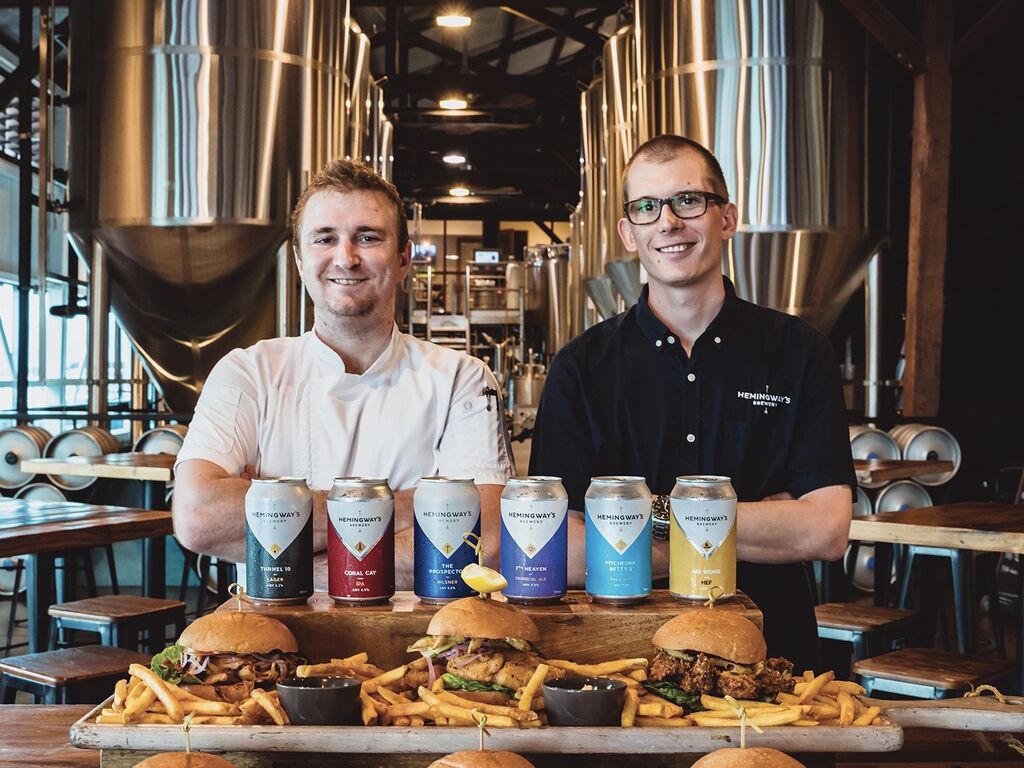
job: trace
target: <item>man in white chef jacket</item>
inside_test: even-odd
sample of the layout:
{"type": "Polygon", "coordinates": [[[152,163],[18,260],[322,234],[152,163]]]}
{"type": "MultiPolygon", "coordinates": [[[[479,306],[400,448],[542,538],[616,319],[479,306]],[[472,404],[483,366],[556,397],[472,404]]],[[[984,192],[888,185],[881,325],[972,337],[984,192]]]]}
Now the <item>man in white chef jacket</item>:
{"type": "Polygon", "coordinates": [[[513,469],[494,377],[481,360],[401,333],[395,322],[395,291],[410,270],[411,248],[403,205],[395,187],[366,167],[339,159],[328,164],[305,189],[294,210],[292,244],[301,279],[315,306],[314,329],[301,336],[273,339],[230,352],[216,365],[205,384],[175,466],[174,529],[181,543],[191,550],[238,562],[245,561],[244,498],[252,476],[304,476],[314,494],[315,587],[326,589],[327,495],[336,476],[387,477],[395,495],[397,589],[411,589],[413,557],[412,496],[419,478],[434,475],[474,478],[480,491],[483,534],[492,560],[498,551],[500,494],[513,469]]]}

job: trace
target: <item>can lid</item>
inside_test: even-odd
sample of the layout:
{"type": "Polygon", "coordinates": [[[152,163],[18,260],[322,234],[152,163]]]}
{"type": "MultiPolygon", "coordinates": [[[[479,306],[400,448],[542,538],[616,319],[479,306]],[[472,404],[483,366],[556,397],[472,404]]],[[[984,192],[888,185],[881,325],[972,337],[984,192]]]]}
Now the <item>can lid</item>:
{"type": "Polygon", "coordinates": [[[350,476],[344,477],[336,477],[333,481],[333,485],[381,485],[389,483],[387,478],[378,478],[350,476]]]}
{"type": "Polygon", "coordinates": [[[277,477],[273,478],[252,478],[251,482],[255,483],[272,484],[306,484],[305,478],[293,477],[277,477]]]}
{"type": "Polygon", "coordinates": [[[646,482],[645,478],[641,476],[600,476],[596,477],[591,477],[592,483],[609,484],[614,484],[646,482]]]}
{"type": "Polygon", "coordinates": [[[701,475],[693,475],[689,476],[677,476],[676,482],[681,484],[704,485],[725,484],[731,482],[731,478],[727,476],[701,475]]]}
{"type": "Polygon", "coordinates": [[[522,477],[510,478],[506,484],[549,484],[555,482],[561,483],[562,479],[561,477],[553,476],[528,476],[522,477]]]}
{"type": "Polygon", "coordinates": [[[436,483],[459,484],[475,484],[474,478],[459,478],[443,476],[431,476],[420,478],[420,483],[436,483]]]}

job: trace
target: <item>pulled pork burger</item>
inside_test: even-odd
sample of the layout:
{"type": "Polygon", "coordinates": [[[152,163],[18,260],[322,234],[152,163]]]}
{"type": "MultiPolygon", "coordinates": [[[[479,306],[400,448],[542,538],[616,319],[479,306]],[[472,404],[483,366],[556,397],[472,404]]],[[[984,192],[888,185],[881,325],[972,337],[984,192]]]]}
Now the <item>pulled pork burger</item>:
{"type": "Polygon", "coordinates": [[[295,674],[297,665],[305,661],[296,655],[298,646],[294,635],[284,624],[274,618],[253,612],[219,611],[198,618],[184,630],[177,643],[153,657],[151,668],[165,680],[181,685],[202,698],[237,701],[247,698],[254,687],[274,688],[277,683],[295,674]]]}
{"type": "Polygon", "coordinates": [[[691,711],[701,711],[700,694],[720,696],[729,695],[737,699],[773,701],[778,692],[792,692],[796,681],[792,677],[793,663],[783,658],[766,659],[766,643],[759,628],[746,618],[725,610],[712,608],[695,610],[678,615],[661,626],[651,640],[658,650],[651,663],[648,681],[644,682],[648,690],[691,711]]]}
{"type": "MultiPolygon", "coordinates": [[[[448,603],[434,615],[428,627],[428,634],[407,649],[409,653],[419,652],[427,662],[426,685],[431,686],[437,677],[441,677],[448,690],[497,693],[505,697],[503,704],[529,681],[537,666],[543,660],[530,645],[538,641],[539,633],[535,624],[524,612],[506,603],[478,597],[467,597],[448,603]]],[[[562,677],[565,673],[556,669],[549,669],[546,679],[562,677]]]]}
{"type": "Polygon", "coordinates": [[[693,763],[693,768],[804,768],[803,764],[782,752],[772,748],[724,748],[708,754],[693,763]]]}
{"type": "Polygon", "coordinates": [[[517,754],[506,751],[476,750],[465,750],[445,756],[430,764],[429,768],[534,768],[533,764],[517,754]]]}

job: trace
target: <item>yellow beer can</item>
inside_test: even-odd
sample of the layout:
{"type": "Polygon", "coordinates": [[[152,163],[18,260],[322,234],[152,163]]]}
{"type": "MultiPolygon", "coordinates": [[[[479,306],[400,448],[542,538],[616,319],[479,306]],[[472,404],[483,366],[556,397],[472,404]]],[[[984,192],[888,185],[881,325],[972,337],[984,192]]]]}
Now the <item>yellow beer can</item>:
{"type": "Polygon", "coordinates": [[[736,593],[736,524],[737,498],[728,476],[679,476],[671,494],[670,503],[670,553],[669,586],[671,594],[677,598],[691,600],[706,600],[714,587],[716,598],[730,597],[736,593]]]}

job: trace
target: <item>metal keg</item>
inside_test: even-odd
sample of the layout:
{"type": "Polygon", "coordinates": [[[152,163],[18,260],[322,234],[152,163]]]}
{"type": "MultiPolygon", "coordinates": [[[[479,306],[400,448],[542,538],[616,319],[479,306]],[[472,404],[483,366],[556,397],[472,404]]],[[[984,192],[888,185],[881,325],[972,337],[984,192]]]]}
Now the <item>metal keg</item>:
{"type": "Polygon", "coordinates": [[[875,502],[875,513],[930,507],[934,505],[927,490],[916,482],[908,480],[892,482],[878,492],[875,502]]]}
{"type": "Polygon", "coordinates": [[[148,454],[168,454],[174,456],[178,454],[188,429],[187,425],[181,424],[171,424],[154,428],[142,434],[133,446],[133,452],[148,454]]]}
{"type": "MultiPolygon", "coordinates": [[[[856,547],[849,547],[844,562],[845,571],[848,575],[853,586],[863,592],[874,593],[875,546],[867,544],[862,544],[856,547]]],[[[897,577],[896,565],[894,560],[889,584],[895,584],[897,577]]]]}
{"type": "MultiPolygon", "coordinates": [[[[108,431],[100,427],[88,426],[67,431],[51,439],[46,446],[45,455],[49,458],[68,458],[76,456],[99,456],[120,452],[121,443],[108,431]]],[[[96,481],[96,477],[85,477],[54,474],[48,476],[51,482],[59,488],[72,491],[79,490],[90,486],[96,481]]]]}
{"type": "Polygon", "coordinates": [[[42,482],[32,483],[23,487],[15,494],[15,498],[19,498],[29,500],[51,502],[62,502],[67,500],[66,497],[59,489],[48,483],[42,482]]]}
{"type": "MultiPolygon", "coordinates": [[[[849,431],[852,455],[854,459],[866,460],[870,459],[887,460],[897,460],[901,458],[900,448],[887,432],[868,425],[849,425],[849,431]]],[[[884,481],[869,482],[861,483],[865,488],[876,488],[885,485],[884,481]]]]}
{"type": "Polygon", "coordinates": [[[52,435],[46,430],[36,426],[22,425],[0,431],[0,489],[13,490],[28,484],[34,477],[36,473],[22,472],[21,461],[41,458],[52,435]]]}
{"type": "Polygon", "coordinates": [[[922,485],[933,486],[942,485],[953,478],[961,466],[962,454],[959,443],[950,432],[942,428],[925,424],[912,423],[895,426],[889,433],[901,450],[902,458],[908,460],[947,460],[953,462],[953,468],[949,471],[920,476],[916,478],[922,485]]]}
{"type": "Polygon", "coordinates": [[[853,517],[863,517],[873,514],[874,509],[870,498],[864,489],[858,486],[856,489],[855,497],[853,503],[853,517]]]}

